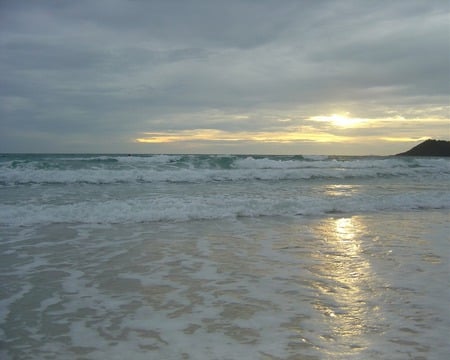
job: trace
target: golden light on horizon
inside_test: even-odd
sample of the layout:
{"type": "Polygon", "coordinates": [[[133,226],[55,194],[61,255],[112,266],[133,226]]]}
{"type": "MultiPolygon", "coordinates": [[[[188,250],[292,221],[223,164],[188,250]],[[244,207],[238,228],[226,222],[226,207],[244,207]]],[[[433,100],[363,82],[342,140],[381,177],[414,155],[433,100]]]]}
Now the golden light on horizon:
{"type": "Polygon", "coordinates": [[[244,141],[267,143],[288,143],[300,141],[323,142],[342,142],[349,141],[349,138],[319,131],[306,126],[304,127],[288,128],[284,131],[228,131],[213,129],[202,129],[184,130],[168,132],[145,132],[142,137],[136,138],[134,142],[141,143],[149,143],[158,144],[180,142],[202,141],[217,142],[231,142],[244,141]]]}
{"type": "MultiPolygon", "coordinates": [[[[142,144],[165,145],[175,144],[193,147],[204,148],[210,146],[238,143],[242,145],[250,145],[279,144],[281,148],[284,144],[307,143],[334,144],[326,149],[337,149],[336,146],[341,146],[344,150],[331,150],[335,152],[362,154],[367,153],[383,142],[388,146],[393,143],[413,143],[437,136],[430,132],[425,133],[421,127],[426,122],[435,127],[448,128],[448,119],[440,118],[409,118],[390,114],[386,117],[377,117],[371,118],[351,116],[349,112],[304,117],[305,115],[273,116],[270,121],[262,122],[267,126],[259,129],[256,121],[253,130],[233,130],[206,128],[144,132],[132,139],[134,143],[142,144]],[[358,145],[362,150],[357,150],[358,145]],[[350,151],[350,147],[356,149],[350,151]]],[[[250,117],[255,120],[256,116],[233,114],[231,118],[224,114],[224,122],[227,118],[236,128],[236,121],[247,121],[250,117]]],[[[394,153],[401,149],[394,149],[389,152],[394,153]]]]}
{"type": "Polygon", "coordinates": [[[386,141],[391,142],[413,142],[424,141],[428,139],[432,138],[432,136],[424,136],[415,138],[409,137],[383,137],[380,139],[386,141]]]}

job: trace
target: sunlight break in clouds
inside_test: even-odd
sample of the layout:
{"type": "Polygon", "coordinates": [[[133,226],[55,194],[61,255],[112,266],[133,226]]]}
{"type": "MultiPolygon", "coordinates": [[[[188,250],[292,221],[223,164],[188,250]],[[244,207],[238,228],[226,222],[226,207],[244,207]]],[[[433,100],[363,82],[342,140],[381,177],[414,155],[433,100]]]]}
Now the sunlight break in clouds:
{"type": "MultiPolygon", "coordinates": [[[[287,117],[277,116],[270,122],[265,123],[266,128],[259,130],[240,130],[205,128],[143,132],[138,137],[134,138],[134,142],[140,144],[177,144],[196,143],[200,146],[208,144],[229,143],[252,143],[256,145],[273,144],[294,144],[304,142],[323,144],[364,144],[417,142],[434,137],[433,133],[424,133],[423,129],[424,123],[428,123],[431,128],[441,128],[444,132],[448,125],[447,119],[441,118],[406,118],[397,114],[391,116],[372,118],[352,117],[349,112],[340,114],[336,113],[331,115],[316,115],[303,118],[294,116],[287,117]]],[[[267,120],[254,115],[233,116],[234,119],[244,120],[252,118],[258,119],[262,122],[267,120]]],[[[227,119],[227,114],[216,114],[216,120],[220,118],[227,119]]],[[[197,119],[198,115],[192,117],[197,119]]],[[[187,122],[189,117],[184,119],[187,122]]]]}
{"type": "Polygon", "coordinates": [[[366,119],[349,117],[349,113],[348,112],[343,115],[339,114],[334,114],[327,116],[314,116],[308,119],[315,121],[321,121],[330,123],[335,126],[344,128],[363,127],[367,123],[371,121],[370,119],[366,119]]]}

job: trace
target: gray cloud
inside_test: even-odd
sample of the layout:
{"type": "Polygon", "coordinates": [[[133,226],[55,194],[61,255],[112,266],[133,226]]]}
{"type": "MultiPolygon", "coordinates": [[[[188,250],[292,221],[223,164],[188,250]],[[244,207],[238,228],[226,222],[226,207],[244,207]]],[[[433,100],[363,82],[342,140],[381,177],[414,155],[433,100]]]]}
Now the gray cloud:
{"type": "MultiPolygon", "coordinates": [[[[289,117],[300,125],[308,125],[309,116],[348,111],[354,116],[379,117],[394,113],[407,117],[416,108],[424,118],[448,116],[450,53],[448,17],[450,11],[448,1],[377,2],[373,1],[205,1],[172,1],[106,0],[65,2],[51,0],[34,2],[18,1],[0,2],[0,151],[38,151],[49,148],[49,142],[58,137],[58,144],[50,151],[75,151],[89,143],[91,151],[142,151],[130,140],[146,131],[183,130],[201,128],[212,128],[229,131],[256,131],[284,129],[289,124],[278,120],[289,117]],[[34,135],[33,147],[27,146],[34,135]]],[[[352,132],[353,136],[363,136],[371,130],[374,135],[383,132],[367,129],[352,132]]]]}

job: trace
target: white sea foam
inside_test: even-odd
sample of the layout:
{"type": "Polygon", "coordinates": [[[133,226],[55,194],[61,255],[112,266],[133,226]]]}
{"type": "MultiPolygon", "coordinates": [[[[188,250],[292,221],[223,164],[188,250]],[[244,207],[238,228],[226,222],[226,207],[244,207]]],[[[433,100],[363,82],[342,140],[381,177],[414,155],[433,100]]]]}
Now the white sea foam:
{"type": "Polygon", "coordinates": [[[279,197],[279,194],[265,194],[262,198],[259,193],[239,194],[232,196],[226,194],[199,196],[195,195],[171,196],[152,198],[133,198],[125,200],[87,201],[76,202],[67,204],[0,204],[0,224],[7,225],[27,225],[49,223],[131,223],[162,221],[182,221],[204,219],[216,219],[238,217],[320,215],[332,213],[349,214],[357,212],[402,211],[408,211],[424,209],[450,209],[450,194],[437,191],[432,193],[411,192],[398,194],[364,194],[328,196],[324,195],[297,195],[290,197],[286,194],[287,198],[279,197]]]}
{"type": "Polygon", "coordinates": [[[450,349],[447,339],[450,321],[446,307],[449,287],[449,258],[444,235],[449,231],[448,212],[429,211],[418,218],[415,213],[395,212],[373,213],[367,215],[322,217],[310,219],[276,218],[229,219],[179,223],[137,224],[104,226],[78,225],[36,226],[34,236],[24,238],[22,232],[9,231],[10,245],[0,244],[0,270],[12,268],[14,276],[4,277],[5,300],[3,309],[7,316],[0,319],[3,330],[4,358],[113,359],[213,359],[274,358],[391,359],[400,360],[412,354],[434,360],[444,358],[450,349]],[[24,263],[35,263],[40,256],[47,260],[33,268],[23,268],[24,263]],[[14,250],[21,258],[3,256],[5,250],[14,250]],[[43,239],[50,248],[35,247],[43,239]]]}
{"type": "MultiPolygon", "coordinates": [[[[151,182],[201,182],[224,181],[277,180],[339,179],[347,179],[358,178],[365,179],[385,177],[404,177],[412,179],[419,179],[425,176],[444,177],[450,177],[448,162],[436,160],[431,162],[418,162],[409,163],[397,160],[383,160],[371,161],[367,160],[351,161],[316,161],[312,162],[284,161],[269,159],[259,159],[247,158],[235,160],[230,169],[201,168],[192,168],[190,162],[188,169],[173,165],[168,168],[166,161],[154,161],[152,167],[142,166],[134,166],[130,168],[101,168],[59,169],[36,169],[30,166],[11,168],[5,167],[0,170],[0,184],[6,185],[35,184],[67,184],[82,183],[99,184],[122,183],[151,182]],[[163,168],[154,167],[154,164],[166,164],[163,168]]],[[[141,158],[137,158],[133,164],[138,163],[141,158]]]]}

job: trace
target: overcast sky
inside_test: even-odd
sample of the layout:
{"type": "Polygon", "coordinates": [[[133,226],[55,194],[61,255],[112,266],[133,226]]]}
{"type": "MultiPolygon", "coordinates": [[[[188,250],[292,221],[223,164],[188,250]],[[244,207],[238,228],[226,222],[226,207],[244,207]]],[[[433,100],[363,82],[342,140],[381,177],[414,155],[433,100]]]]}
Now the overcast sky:
{"type": "Polygon", "coordinates": [[[371,154],[382,155],[403,151],[427,138],[450,139],[450,2],[446,0],[336,0],[332,1],[312,0],[66,0],[0,0],[0,152],[229,153],[371,154]]]}

